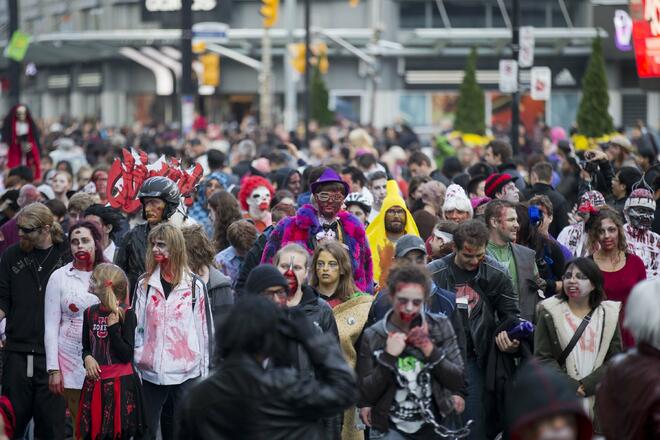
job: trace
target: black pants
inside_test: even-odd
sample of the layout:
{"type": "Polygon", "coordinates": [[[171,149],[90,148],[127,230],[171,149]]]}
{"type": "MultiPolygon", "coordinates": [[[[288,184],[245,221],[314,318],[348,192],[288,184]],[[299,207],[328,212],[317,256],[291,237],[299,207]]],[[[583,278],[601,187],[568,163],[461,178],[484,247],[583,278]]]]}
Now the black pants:
{"type": "Polygon", "coordinates": [[[158,431],[158,427],[161,420],[161,413],[167,399],[171,400],[174,423],[173,430],[171,426],[163,430],[163,440],[173,437],[174,432],[176,432],[178,417],[178,407],[190,386],[195,382],[194,378],[177,385],[156,385],[143,379],[142,388],[144,401],[145,421],[147,425],[147,430],[143,439],[146,440],[155,440],[158,431]]]}
{"type": "Polygon", "coordinates": [[[48,374],[46,368],[46,355],[33,355],[33,377],[27,377],[28,361],[28,354],[24,353],[5,351],[3,358],[2,395],[6,396],[12,403],[16,417],[15,438],[22,439],[30,419],[34,418],[35,426],[35,439],[50,439],[59,440],[64,438],[65,416],[65,402],[63,397],[51,393],[48,388],[48,374]]]}

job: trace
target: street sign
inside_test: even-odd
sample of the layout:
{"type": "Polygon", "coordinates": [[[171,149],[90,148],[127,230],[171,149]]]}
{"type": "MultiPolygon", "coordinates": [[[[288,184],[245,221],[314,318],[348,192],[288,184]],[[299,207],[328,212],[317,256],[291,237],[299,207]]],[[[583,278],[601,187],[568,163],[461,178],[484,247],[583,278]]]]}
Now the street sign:
{"type": "Polygon", "coordinates": [[[524,26],[519,29],[520,37],[520,45],[518,62],[520,68],[528,68],[533,66],[534,62],[534,53],[535,45],[534,28],[530,26],[524,26]]]}
{"type": "Polygon", "coordinates": [[[518,63],[514,60],[499,60],[499,90],[503,93],[513,93],[517,92],[518,88],[518,63]]]}
{"type": "Polygon", "coordinates": [[[193,42],[202,41],[209,43],[214,43],[223,44],[228,42],[227,32],[229,27],[226,23],[210,22],[204,22],[200,23],[197,23],[192,26],[193,36],[193,42]]]}
{"type": "Polygon", "coordinates": [[[539,101],[545,101],[550,100],[552,76],[551,69],[548,67],[533,67],[531,70],[530,90],[531,88],[531,99],[539,101]]]}

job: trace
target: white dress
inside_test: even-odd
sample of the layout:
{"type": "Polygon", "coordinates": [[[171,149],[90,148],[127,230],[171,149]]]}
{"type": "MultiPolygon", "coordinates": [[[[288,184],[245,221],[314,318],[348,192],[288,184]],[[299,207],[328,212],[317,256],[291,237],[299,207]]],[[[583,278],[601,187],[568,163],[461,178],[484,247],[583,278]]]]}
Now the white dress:
{"type": "Polygon", "coordinates": [[[44,311],[46,364],[48,370],[60,370],[62,375],[64,389],[82,389],[85,376],[85,371],[82,356],[82,337],[83,315],[85,309],[100,302],[96,296],[88,292],[91,272],[81,271],[73,268],[73,264],[69,263],[53,272],[48,282],[45,295],[45,307],[44,311]]]}

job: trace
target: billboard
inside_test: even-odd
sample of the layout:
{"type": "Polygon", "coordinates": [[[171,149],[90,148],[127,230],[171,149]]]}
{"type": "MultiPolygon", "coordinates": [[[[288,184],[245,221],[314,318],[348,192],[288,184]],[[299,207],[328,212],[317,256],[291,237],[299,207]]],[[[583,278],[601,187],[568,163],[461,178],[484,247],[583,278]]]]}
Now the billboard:
{"type": "Polygon", "coordinates": [[[638,74],[639,78],[660,78],[660,0],[632,0],[630,4],[630,11],[633,22],[633,40],[635,56],[638,74]]]}

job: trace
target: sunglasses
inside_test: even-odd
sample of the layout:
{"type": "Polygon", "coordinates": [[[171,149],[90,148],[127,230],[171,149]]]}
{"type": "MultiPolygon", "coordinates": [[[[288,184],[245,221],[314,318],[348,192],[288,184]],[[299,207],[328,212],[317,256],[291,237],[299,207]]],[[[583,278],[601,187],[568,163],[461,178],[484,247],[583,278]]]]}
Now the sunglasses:
{"type": "Polygon", "coordinates": [[[18,226],[19,230],[25,234],[29,234],[38,230],[42,228],[41,227],[27,228],[28,227],[18,226]]]}
{"type": "Polygon", "coordinates": [[[345,197],[344,196],[343,194],[338,192],[334,193],[321,192],[321,193],[316,194],[316,197],[318,201],[324,202],[331,201],[336,202],[343,201],[345,197]]]}

